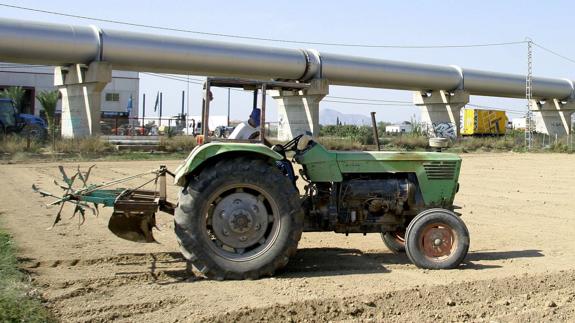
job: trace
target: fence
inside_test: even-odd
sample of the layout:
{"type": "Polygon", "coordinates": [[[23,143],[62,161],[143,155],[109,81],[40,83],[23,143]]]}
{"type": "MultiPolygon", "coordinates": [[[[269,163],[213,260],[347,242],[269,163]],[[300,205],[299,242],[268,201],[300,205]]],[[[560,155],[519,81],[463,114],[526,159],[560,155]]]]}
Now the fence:
{"type": "MultiPolygon", "coordinates": [[[[101,134],[108,136],[112,135],[119,136],[162,136],[193,135],[202,134],[202,125],[201,120],[185,116],[164,118],[153,117],[139,118],[135,118],[120,116],[102,116],[100,124],[101,134]]],[[[221,122],[215,122],[210,122],[209,127],[210,133],[218,137],[227,136],[232,132],[234,127],[240,122],[232,120],[229,127],[221,122]]],[[[266,136],[277,136],[277,122],[266,122],[266,136]]]]}
{"type": "Polygon", "coordinates": [[[135,118],[119,116],[110,116],[112,117],[102,116],[100,123],[100,130],[102,135],[131,136],[147,136],[170,135],[192,135],[198,132],[201,127],[201,122],[196,122],[196,120],[183,117],[158,118],[158,117],[135,118]]]}

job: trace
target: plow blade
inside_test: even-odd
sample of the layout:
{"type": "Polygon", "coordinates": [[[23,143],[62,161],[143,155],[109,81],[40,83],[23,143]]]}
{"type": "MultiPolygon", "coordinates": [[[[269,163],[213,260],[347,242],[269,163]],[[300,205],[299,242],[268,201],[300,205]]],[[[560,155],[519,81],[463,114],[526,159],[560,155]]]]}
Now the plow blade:
{"type": "Polygon", "coordinates": [[[156,241],[153,236],[152,229],[156,226],[155,213],[143,212],[132,212],[114,211],[109,221],[108,226],[109,230],[120,238],[134,242],[147,243],[157,242],[156,241]]]}

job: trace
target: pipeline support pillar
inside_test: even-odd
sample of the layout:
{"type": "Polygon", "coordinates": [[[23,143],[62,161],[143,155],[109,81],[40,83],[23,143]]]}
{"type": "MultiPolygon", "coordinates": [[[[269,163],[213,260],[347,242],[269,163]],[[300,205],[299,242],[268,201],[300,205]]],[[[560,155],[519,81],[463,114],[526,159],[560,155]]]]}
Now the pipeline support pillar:
{"type": "Polygon", "coordinates": [[[309,130],[315,138],[319,135],[319,104],[324,97],[329,93],[329,82],[325,79],[313,79],[310,83],[310,88],[302,91],[271,91],[272,97],[276,100],[278,107],[278,140],[284,141],[305,133],[309,130]]]}
{"type": "Polygon", "coordinates": [[[571,128],[572,124],[571,117],[575,110],[575,101],[563,101],[556,99],[552,99],[544,101],[533,100],[531,105],[533,108],[533,115],[535,122],[535,128],[536,132],[546,134],[550,136],[556,136],[560,137],[571,134],[572,129],[571,128]]]}
{"type": "Polygon", "coordinates": [[[460,131],[460,111],[469,101],[469,94],[463,90],[447,91],[441,90],[439,91],[425,92],[417,91],[413,93],[413,101],[415,105],[420,107],[421,111],[421,118],[423,129],[427,132],[430,137],[456,138],[460,131]]]}
{"type": "Polygon", "coordinates": [[[107,84],[112,81],[112,69],[109,63],[100,61],[96,61],[89,64],[88,66],[79,64],[63,67],[55,67],[54,83],[61,93],[62,101],[61,133],[62,137],[71,138],[81,138],[100,135],[101,95],[102,91],[107,84]]]}

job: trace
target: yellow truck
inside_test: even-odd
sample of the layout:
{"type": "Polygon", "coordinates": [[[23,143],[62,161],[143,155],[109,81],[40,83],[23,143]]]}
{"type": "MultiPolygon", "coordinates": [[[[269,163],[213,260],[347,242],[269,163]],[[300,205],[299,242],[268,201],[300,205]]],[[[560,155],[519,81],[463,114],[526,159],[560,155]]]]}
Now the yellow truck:
{"type": "Polygon", "coordinates": [[[471,109],[467,108],[463,110],[463,128],[461,132],[462,136],[498,136],[505,135],[506,131],[506,127],[508,120],[505,111],[499,110],[471,109]]]}

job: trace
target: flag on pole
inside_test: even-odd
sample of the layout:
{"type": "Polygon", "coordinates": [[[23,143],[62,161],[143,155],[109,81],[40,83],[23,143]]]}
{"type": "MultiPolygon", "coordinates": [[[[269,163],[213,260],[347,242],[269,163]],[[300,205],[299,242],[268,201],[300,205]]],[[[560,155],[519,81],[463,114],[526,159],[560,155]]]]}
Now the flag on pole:
{"type": "Polygon", "coordinates": [[[133,99],[132,95],[130,95],[127,105],[126,110],[128,114],[129,115],[130,115],[133,107],[133,99]]]}
{"type": "Polygon", "coordinates": [[[160,95],[159,91],[158,91],[155,102],[154,108],[154,112],[156,112],[158,107],[159,107],[159,95],[160,95]]]}

